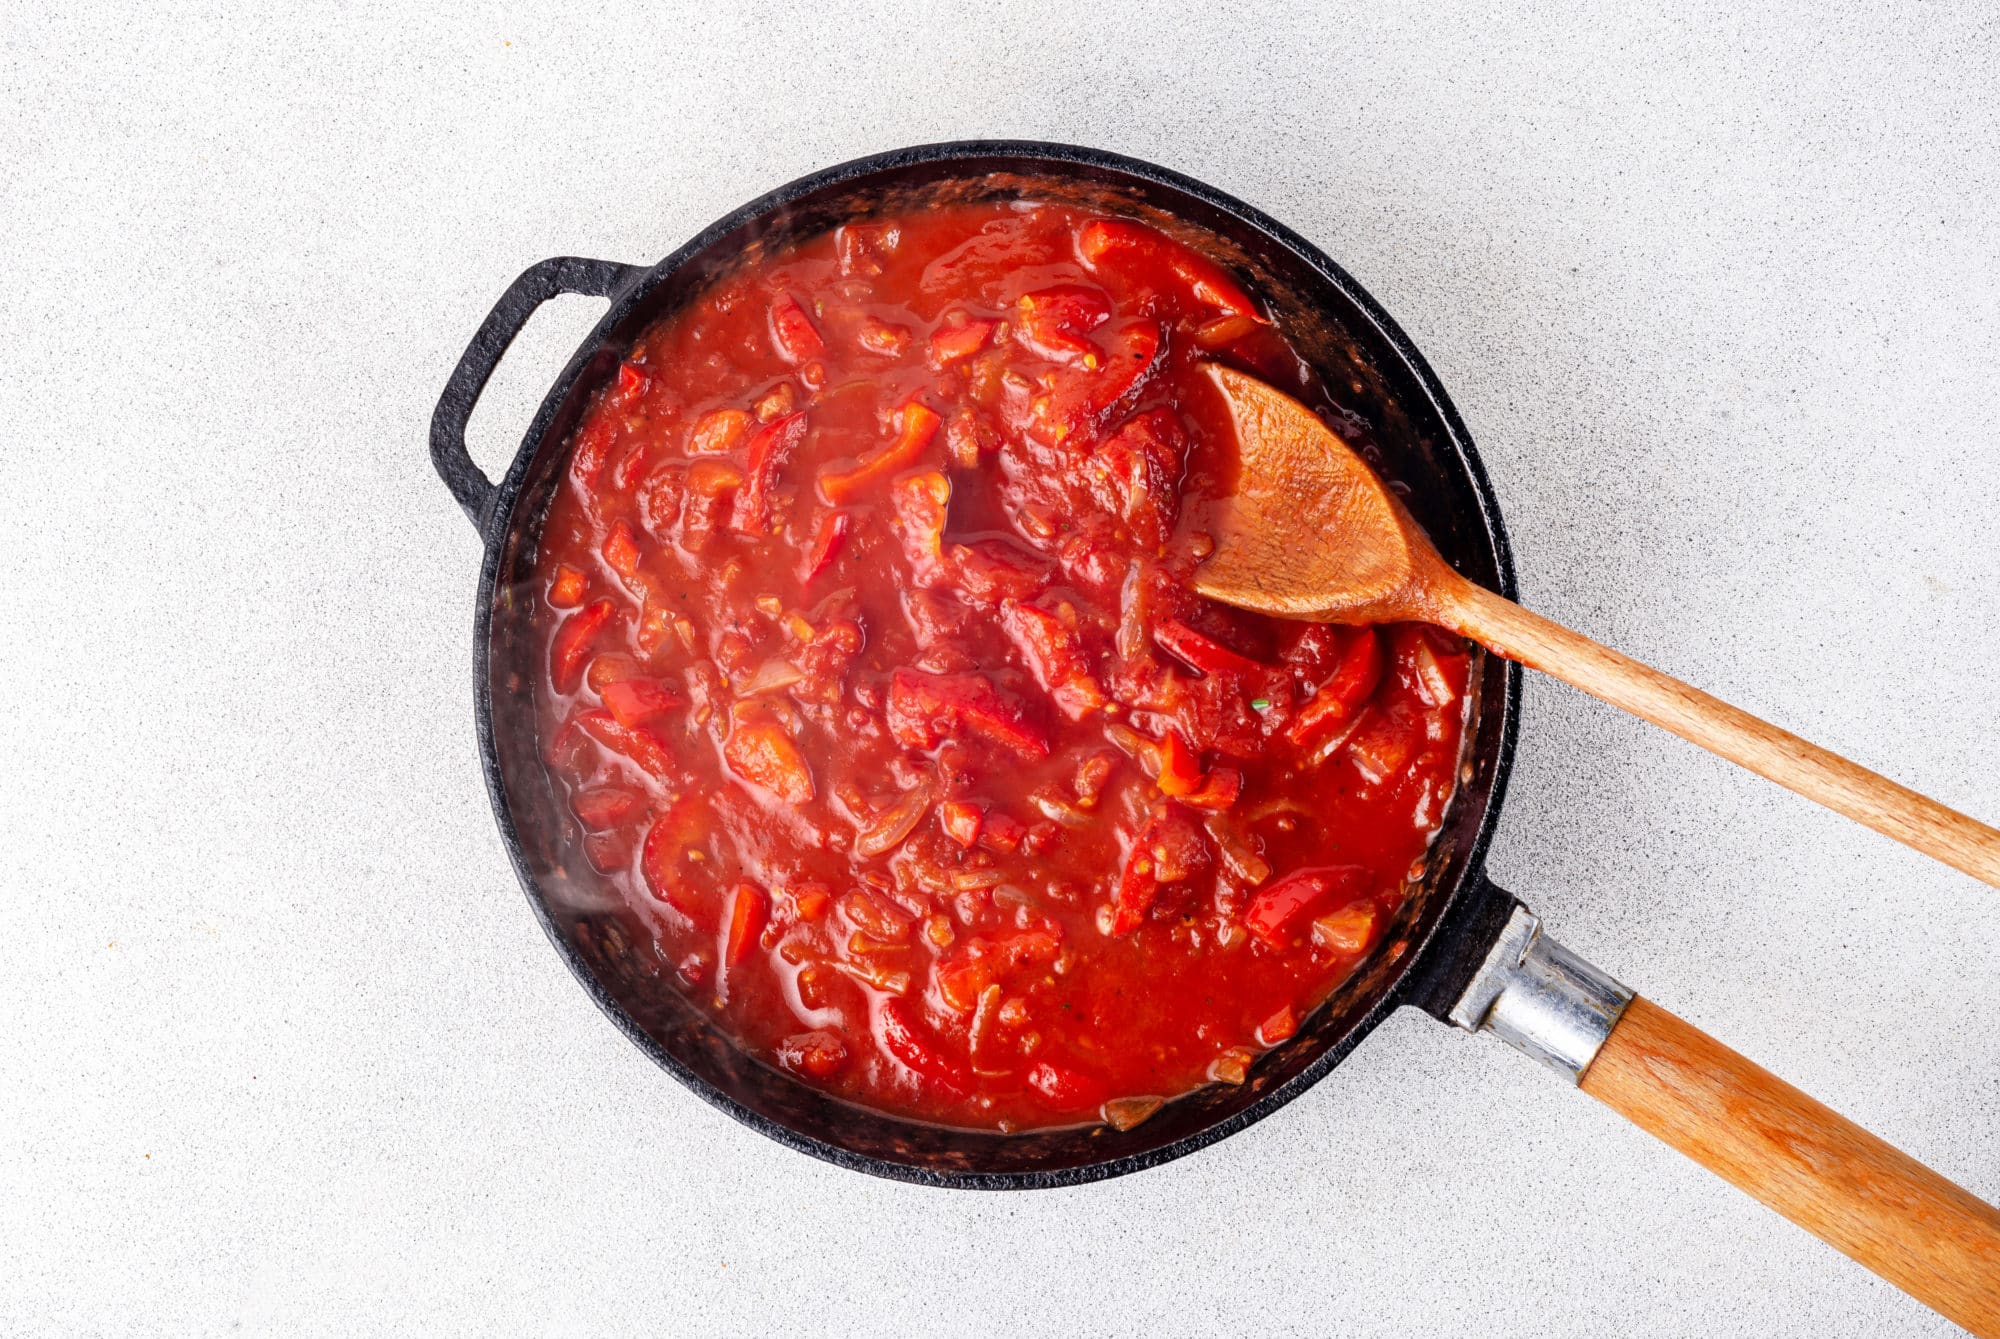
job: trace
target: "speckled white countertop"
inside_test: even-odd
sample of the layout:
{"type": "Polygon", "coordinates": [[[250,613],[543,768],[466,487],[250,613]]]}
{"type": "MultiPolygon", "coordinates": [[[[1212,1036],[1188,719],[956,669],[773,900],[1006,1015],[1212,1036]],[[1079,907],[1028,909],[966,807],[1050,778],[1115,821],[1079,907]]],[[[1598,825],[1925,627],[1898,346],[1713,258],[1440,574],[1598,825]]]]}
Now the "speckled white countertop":
{"type": "MultiPolygon", "coordinates": [[[[545,943],[506,867],[474,761],[469,634],[478,545],[427,463],[426,422],[442,381],[485,308],[526,263],[559,252],[650,262],[730,207],[811,168],[907,142],[1011,135],[1090,143],[1172,165],[1265,208],[1323,246],[1377,295],[1426,351],[1480,443],[1513,532],[1525,602],[1974,813],[2000,817],[1992,593],[2000,587],[2000,31],[1989,5],[1697,6],[1666,20],[1592,7],[1385,2],[1336,16],[1249,4],[706,5],[686,10],[259,6],[17,6],[0,25],[0,391],[5,771],[0,777],[0,1334],[754,1333],[1891,1336],[1949,1333],[1945,1323],[1503,1048],[1405,1013],[1278,1117],[1166,1169],[1070,1192],[988,1195],[920,1190],[839,1171],[776,1147],[691,1097],[607,1025],[545,943]]],[[[1493,866],[1574,948],[1989,1199],[2000,1197],[2000,896],[1550,682],[1535,681],[1493,866]]],[[[552,306],[518,346],[477,421],[483,460],[501,460],[595,303],[552,306]]]]}

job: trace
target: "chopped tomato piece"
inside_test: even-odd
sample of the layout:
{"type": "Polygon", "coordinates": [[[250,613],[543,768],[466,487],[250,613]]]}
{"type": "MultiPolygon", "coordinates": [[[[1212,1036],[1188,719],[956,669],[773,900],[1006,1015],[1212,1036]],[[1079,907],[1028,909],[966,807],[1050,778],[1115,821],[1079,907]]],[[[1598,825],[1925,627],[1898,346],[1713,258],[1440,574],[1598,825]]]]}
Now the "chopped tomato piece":
{"type": "Polygon", "coordinates": [[[991,539],[962,545],[954,544],[947,550],[946,557],[965,595],[979,603],[995,604],[1005,600],[1026,601],[1048,586],[1052,571],[1047,563],[1009,540],[991,539]]]}
{"type": "Polygon", "coordinates": [[[632,578],[638,570],[640,554],[636,538],[630,526],[622,520],[615,524],[605,541],[601,551],[607,565],[622,577],[632,578]]]}
{"type": "Polygon", "coordinates": [[[1016,301],[1016,335],[1023,345],[1040,356],[1055,361],[1076,362],[1093,371],[1104,361],[1098,346],[1083,336],[1108,320],[1113,307],[1108,296],[1100,289],[1067,283],[1025,294],[1016,301]]]}
{"type": "Polygon", "coordinates": [[[640,803],[640,796],[622,786],[604,785],[579,790],[571,798],[571,809],[586,828],[597,830],[611,828],[621,823],[636,811],[640,803]]]}
{"type": "Polygon", "coordinates": [[[596,636],[609,624],[616,612],[615,604],[607,598],[598,600],[569,616],[558,629],[551,643],[550,667],[551,681],[557,693],[567,695],[576,691],[581,681],[583,666],[596,636]]]}
{"type": "Polygon", "coordinates": [[[736,775],[791,805],[802,805],[813,799],[815,792],[812,774],[796,744],[780,724],[767,718],[736,723],[724,747],[725,760],[736,775]]]}
{"type": "Polygon", "coordinates": [[[837,1033],[826,1030],[815,1030],[786,1037],[774,1049],[774,1058],[781,1068],[817,1081],[829,1080],[842,1069],[848,1058],[846,1043],[837,1033]]]}
{"type": "Polygon", "coordinates": [[[769,902],[766,893],[754,883],[738,882],[731,895],[729,916],[725,929],[722,947],[722,959],[725,969],[740,966],[749,956],[768,918],[769,902]]]}
{"type": "Polygon", "coordinates": [[[925,585],[935,585],[942,575],[942,540],[951,494],[951,483],[941,471],[926,470],[898,478],[892,487],[892,502],[901,530],[903,546],[917,581],[925,585]]]}
{"type": "Polygon", "coordinates": [[[684,875],[683,860],[701,836],[697,807],[693,798],[683,798],[654,820],[645,837],[640,856],[641,874],[654,897],[678,910],[705,931],[713,928],[717,916],[711,890],[684,875]]]}
{"type": "Polygon", "coordinates": [[[574,724],[604,747],[626,758],[647,774],[662,780],[670,779],[676,771],[670,746],[645,726],[630,726],[620,722],[607,711],[587,711],[578,714],[574,724]]]}
{"type": "Polygon", "coordinates": [[[1039,683],[1069,720],[1080,720],[1103,707],[1107,700],[1100,686],[1088,672],[1084,652],[1075,630],[1065,625],[1057,615],[1037,607],[1005,600],[1001,606],[1002,623],[1039,683]]]}
{"type": "Polygon", "coordinates": [[[1176,415],[1169,409],[1154,409],[1133,418],[1117,429],[1096,451],[1087,467],[1096,498],[1107,510],[1124,519],[1142,544],[1155,547],[1165,543],[1172,533],[1178,510],[1178,490],[1189,440],[1176,415]]]}
{"type": "Polygon", "coordinates": [[[1046,735],[1028,719],[1019,706],[1003,696],[987,677],[976,673],[945,675],[902,669],[893,672],[888,708],[888,724],[897,741],[911,748],[933,748],[946,739],[968,732],[1029,758],[1047,757],[1051,749],[1046,735]]]}
{"type": "Polygon", "coordinates": [[[1271,668],[1227,647],[1178,620],[1166,619],[1154,628],[1154,639],[1162,647],[1193,668],[1207,674],[1222,673],[1242,675],[1264,675],[1271,668]]]}
{"type": "Polygon", "coordinates": [[[1294,930],[1311,913],[1331,902],[1339,895],[1353,895],[1365,879],[1367,871],[1352,865],[1312,868],[1295,871],[1260,891],[1252,901],[1244,917],[1244,923],[1251,933],[1271,948],[1281,950],[1287,946],[1294,930]]]}
{"type": "Polygon", "coordinates": [[[1263,1045],[1274,1046],[1297,1034],[1298,1022],[1294,1009],[1288,1004],[1267,1019],[1258,1029],[1258,1038],[1263,1045]]]}
{"type": "Polygon", "coordinates": [[[996,810],[985,815],[980,836],[981,844],[992,850],[1003,853],[1012,853],[1019,850],[1026,833],[1026,826],[1006,813],[996,810]]]}
{"type": "Polygon", "coordinates": [[[969,849],[977,843],[983,823],[984,812],[977,804],[949,799],[941,804],[939,810],[941,826],[948,837],[962,847],[969,849]]]}
{"type": "Polygon", "coordinates": [[[773,302],[770,311],[769,324],[772,343],[781,358],[795,366],[822,357],[826,349],[825,343],[801,304],[788,293],[773,302]]]}
{"type": "Polygon", "coordinates": [[[950,1008],[959,1013],[969,1013],[976,1007],[979,997],[994,978],[991,965],[986,960],[965,956],[939,961],[934,972],[939,994],[950,1008]]]}
{"type": "Polygon", "coordinates": [[[930,345],[930,362],[937,370],[943,370],[970,357],[984,346],[999,322],[991,320],[972,319],[954,327],[942,327],[932,334],[930,345]]]}
{"type": "Polygon", "coordinates": [[[689,434],[686,450],[691,455],[710,455],[727,453],[740,447],[747,439],[754,424],[753,416],[740,409],[728,408],[709,412],[696,421],[689,434]]]}
{"type": "Polygon", "coordinates": [[[1027,1074],[1028,1085],[1056,1106],[1066,1110],[1090,1109],[1102,1105],[1107,1095],[1107,1089],[1103,1083],[1075,1070],[1045,1062],[1032,1065],[1027,1074]]]}
{"type": "Polygon", "coordinates": [[[586,420],[576,439],[570,464],[571,477],[582,489],[586,498],[594,503],[594,494],[601,476],[618,444],[618,419],[606,405],[600,405],[586,420]]]}
{"type": "Polygon", "coordinates": [[[586,591],[586,575],[580,568],[566,564],[559,564],[549,586],[548,601],[552,606],[560,608],[571,608],[581,603],[586,591]]]}
{"type": "Polygon", "coordinates": [[[1059,446],[1094,429],[1100,420],[1135,391],[1154,366],[1162,344],[1161,328],[1148,318],[1119,327],[1107,335],[1104,360],[1098,370],[1061,369],[1054,386],[1030,399],[1030,431],[1040,440],[1059,446]]]}
{"type": "Polygon", "coordinates": [[[806,433],[806,414],[800,411],[768,423],[751,439],[744,481],[735,495],[730,524],[731,529],[744,533],[764,534],[770,526],[771,493],[778,467],[799,445],[806,433]]]}
{"type": "Polygon", "coordinates": [[[635,677],[606,684],[600,693],[604,704],[619,724],[629,727],[643,725],[685,705],[685,699],[681,694],[659,680],[635,677]]]}
{"type": "Polygon", "coordinates": [[[1095,269],[1108,265],[1138,264],[1161,266],[1178,278],[1195,299],[1225,314],[1263,319],[1249,295],[1216,263],[1162,233],[1131,220],[1099,218],[1085,224],[1078,235],[1078,249],[1086,264],[1095,269]]]}
{"type": "Polygon", "coordinates": [[[1364,722],[1347,745],[1346,753],[1367,783],[1376,785],[1401,772],[1411,761],[1416,745],[1412,724],[1396,715],[1381,713],[1364,722]]]}
{"type": "Polygon", "coordinates": [[[1383,670],[1378,637],[1373,627],[1363,627],[1346,643],[1333,673],[1309,702],[1303,707],[1286,732],[1291,741],[1302,746],[1313,746],[1351,719],[1378,685],[1383,670]]]}
{"type": "Polygon", "coordinates": [[[873,1015],[874,1033],[883,1050],[921,1079],[941,1085],[949,1090],[962,1093],[970,1087],[970,1075],[966,1066],[949,1056],[931,1033],[911,1018],[902,1003],[895,999],[882,999],[875,1008],[873,1015]]]}
{"type": "Polygon", "coordinates": [[[590,659],[584,680],[592,691],[601,694],[608,685],[624,680],[643,676],[646,670],[635,657],[626,654],[613,652],[598,655],[590,659]]]}
{"type": "Polygon", "coordinates": [[[643,395],[650,383],[650,379],[645,370],[628,362],[621,364],[616,378],[615,394],[621,406],[628,407],[643,395]]]}
{"type": "Polygon", "coordinates": [[[919,463],[938,430],[941,420],[938,414],[920,402],[912,400],[899,410],[897,438],[876,453],[849,470],[822,473],[818,480],[820,491],[835,506],[847,505],[890,477],[919,463]]]}

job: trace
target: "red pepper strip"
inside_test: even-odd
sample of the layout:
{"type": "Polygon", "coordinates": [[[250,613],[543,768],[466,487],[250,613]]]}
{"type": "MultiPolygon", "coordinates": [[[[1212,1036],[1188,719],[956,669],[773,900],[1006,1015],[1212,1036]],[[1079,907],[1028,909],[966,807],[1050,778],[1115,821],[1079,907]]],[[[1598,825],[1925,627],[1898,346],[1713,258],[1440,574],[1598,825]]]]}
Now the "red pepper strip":
{"type": "Polygon", "coordinates": [[[722,947],[722,961],[727,969],[741,965],[755,945],[768,917],[768,898],[762,889],[749,882],[738,883],[732,894],[729,918],[722,947]]]}
{"type": "Polygon", "coordinates": [[[621,724],[610,712],[593,710],[579,713],[575,720],[576,725],[602,746],[626,758],[647,774],[663,780],[673,775],[675,769],[671,747],[648,728],[621,724]]]}
{"type": "Polygon", "coordinates": [[[1288,947],[1287,936],[1290,929],[1307,914],[1332,898],[1338,891],[1354,888],[1366,873],[1358,866],[1330,866],[1299,870],[1259,891],[1243,917],[1246,928],[1269,947],[1282,951],[1288,947]]]}
{"type": "Polygon", "coordinates": [[[891,443],[850,470],[842,472],[823,472],[819,477],[819,487],[828,502],[839,507],[854,501],[871,487],[918,462],[936,434],[941,421],[939,415],[920,402],[912,400],[900,409],[898,435],[891,443]]]}
{"type": "Polygon", "coordinates": [[[1382,667],[1378,636],[1372,627],[1363,627],[1346,645],[1332,675],[1301,710],[1285,734],[1294,743],[1305,747],[1315,743],[1352,718],[1380,682],[1382,667]]]}
{"type": "Polygon", "coordinates": [[[558,694],[574,693],[580,685],[584,664],[593,640],[616,612],[616,607],[609,598],[598,600],[567,618],[555,634],[551,646],[551,676],[553,687],[558,694]]]}
{"type": "Polygon", "coordinates": [[[1160,790],[1169,796],[1184,797],[1193,794],[1201,785],[1202,775],[1198,759],[1177,730],[1169,728],[1166,732],[1159,747],[1160,769],[1156,782],[1160,790]]]}
{"type": "Polygon", "coordinates": [[[1268,673],[1271,667],[1249,658],[1200,633],[1179,620],[1166,619],[1154,627],[1154,638],[1162,647],[1194,668],[1205,673],[1226,673],[1252,675],[1268,673]]]}
{"type": "Polygon", "coordinates": [[[800,303],[788,294],[779,298],[770,309],[770,331],[774,347],[781,357],[796,365],[824,355],[825,344],[800,303]]]}
{"type": "Polygon", "coordinates": [[[874,1011],[874,1032],[884,1051],[919,1077],[934,1082],[956,1094],[964,1094],[971,1087],[968,1069],[949,1057],[909,1016],[903,1004],[896,999],[884,999],[874,1011]]]}
{"type": "Polygon", "coordinates": [[[852,527],[851,515],[844,511],[835,511],[822,518],[801,580],[808,584],[828,569],[838,556],[852,527]]]}
{"type": "Polygon", "coordinates": [[[1242,786],[1242,775],[1236,768],[1218,767],[1209,773],[1198,788],[1179,797],[1181,803],[1197,808],[1219,811],[1231,807],[1240,795],[1242,786]]]}
{"type": "Polygon", "coordinates": [[[1153,859],[1142,843],[1136,843],[1121,874],[1115,898],[1113,935],[1129,934],[1143,924],[1158,894],[1160,883],[1153,875],[1153,859]]]}
{"type": "Polygon", "coordinates": [[[1078,236],[1078,248],[1086,264],[1094,268],[1121,255],[1161,264],[1187,285],[1195,299],[1228,314],[1264,320],[1252,299],[1219,265],[1166,235],[1132,221],[1120,219],[1096,219],[1084,225],[1078,236]]]}
{"type": "Polygon", "coordinates": [[[800,411],[772,421],[756,433],[749,443],[745,479],[735,495],[729,527],[739,533],[762,534],[768,530],[770,521],[770,495],[778,467],[802,441],[806,430],[806,414],[800,411]]]}

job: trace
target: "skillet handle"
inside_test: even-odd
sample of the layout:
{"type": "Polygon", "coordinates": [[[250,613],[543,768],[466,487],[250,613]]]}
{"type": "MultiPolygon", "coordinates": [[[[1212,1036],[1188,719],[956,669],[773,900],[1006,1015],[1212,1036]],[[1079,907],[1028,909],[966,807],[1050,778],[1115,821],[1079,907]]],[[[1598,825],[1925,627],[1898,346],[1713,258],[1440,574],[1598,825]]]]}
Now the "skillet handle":
{"type": "Polygon", "coordinates": [[[573,257],[554,257],[531,266],[508,287],[477,330],[450,377],[436,407],[431,424],[430,447],[434,468],[477,530],[484,534],[495,486],[471,459],[465,441],[465,428],[483,390],[514,339],[541,304],[560,294],[610,297],[646,269],[614,262],[573,257]]]}
{"type": "Polygon", "coordinates": [[[1448,1013],[1449,1021],[1474,1032],[1486,1031],[1535,1058],[1627,1118],[1925,1304],[1978,1335],[2000,1339],[2000,1212],[1672,1014],[1632,992],[1546,936],[1536,915],[1516,904],[1488,954],[1448,1013]]]}
{"type": "Polygon", "coordinates": [[[2000,1211],[1643,997],[1632,1000],[1580,1081],[1582,1090],[1975,1335],[2000,1338],[2000,1211]]]}

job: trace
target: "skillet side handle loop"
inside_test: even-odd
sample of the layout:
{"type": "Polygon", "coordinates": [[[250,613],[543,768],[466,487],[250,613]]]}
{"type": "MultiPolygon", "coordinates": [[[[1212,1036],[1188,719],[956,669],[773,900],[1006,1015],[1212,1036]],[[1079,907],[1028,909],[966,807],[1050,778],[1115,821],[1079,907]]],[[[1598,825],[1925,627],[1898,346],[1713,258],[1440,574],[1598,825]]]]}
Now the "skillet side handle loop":
{"type": "Polygon", "coordinates": [[[1580,1080],[1582,1090],[1965,1329],[1979,1336],[2000,1339],[2000,1211],[1643,997],[1634,997],[1580,1080]]]}
{"type": "Polygon", "coordinates": [[[541,304],[563,293],[609,298],[644,269],[614,262],[574,257],[554,257],[531,266],[510,285],[478,328],[450,377],[434,412],[429,436],[433,467],[478,531],[484,536],[495,486],[471,459],[465,440],[466,425],[484,389],[514,339],[541,304]]]}

